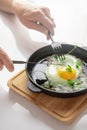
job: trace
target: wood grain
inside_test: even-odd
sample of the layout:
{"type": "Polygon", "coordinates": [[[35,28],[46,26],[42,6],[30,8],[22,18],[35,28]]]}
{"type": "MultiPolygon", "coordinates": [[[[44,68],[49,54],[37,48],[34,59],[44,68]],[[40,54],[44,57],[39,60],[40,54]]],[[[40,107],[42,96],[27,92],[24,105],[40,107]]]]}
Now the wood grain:
{"type": "Polygon", "coordinates": [[[42,109],[50,114],[54,117],[58,119],[63,122],[69,123],[73,122],[76,118],[77,117],[81,114],[81,111],[82,113],[85,108],[86,110],[87,105],[87,94],[82,95],[82,96],[71,98],[65,98],[67,99],[63,98],[53,97],[48,95],[44,93],[35,93],[30,91],[27,86],[28,80],[28,78],[26,74],[25,70],[24,70],[20,72],[8,81],[8,84],[9,88],[13,89],[16,92],[22,96],[23,96],[29,100],[36,104],[42,109]]]}

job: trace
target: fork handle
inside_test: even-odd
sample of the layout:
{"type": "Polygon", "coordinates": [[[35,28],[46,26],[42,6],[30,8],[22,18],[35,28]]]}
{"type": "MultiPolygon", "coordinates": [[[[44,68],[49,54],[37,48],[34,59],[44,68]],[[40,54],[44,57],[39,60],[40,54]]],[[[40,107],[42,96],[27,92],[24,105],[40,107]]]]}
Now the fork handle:
{"type": "Polygon", "coordinates": [[[53,44],[54,41],[50,32],[48,32],[49,35],[52,42],[53,44]]]}

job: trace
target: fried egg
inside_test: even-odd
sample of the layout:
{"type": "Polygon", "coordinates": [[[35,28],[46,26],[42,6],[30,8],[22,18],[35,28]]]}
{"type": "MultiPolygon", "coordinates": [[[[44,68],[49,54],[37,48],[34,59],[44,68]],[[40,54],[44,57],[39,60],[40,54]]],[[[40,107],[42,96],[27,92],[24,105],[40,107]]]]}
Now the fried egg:
{"type": "Polygon", "coordinates": [[[52,65],[51,63],[48,67],[47,65],[46,71],[46,75],[48,79],[52,84],[57,83],[55,84],[64,83],[66,84],[68,80],[73,80],[77,79],[80,75],[81,71],[82,73],[82,68],[80,65],[78,69],[76,65],[76,64],[78,60],[79,59],[74,56],[70,55],[66,54],[68,55],[65,55],[65,59],[63,61],[59,61],[58,59],[58,61],[54,58],[50,59],[52,60],[52,65]]]}

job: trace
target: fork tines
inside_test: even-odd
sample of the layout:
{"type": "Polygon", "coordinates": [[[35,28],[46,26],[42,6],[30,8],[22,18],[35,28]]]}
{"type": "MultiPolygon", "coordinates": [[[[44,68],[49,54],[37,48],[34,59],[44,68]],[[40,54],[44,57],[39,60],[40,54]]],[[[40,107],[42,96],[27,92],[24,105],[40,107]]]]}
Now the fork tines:
{"type": "Polygon", "coordinates": [[[59,60],[64,60],[65,58],[63,51],[62,45],[59,43],[55,42],[51,44],[52,47],[55,54],[57,54],[59,58],[59,60]]]}
{"type": "Polygon", "coordinates": [[[51,46],[55,54],[58,54],[59,58],[59,60],[64,60],[65,58],[63,51],[63,49],[61,43],[57,42],[54,41],[52,36],[50,32],[47,33],[49,34],[51,41],[52,41],[51,46]]]}

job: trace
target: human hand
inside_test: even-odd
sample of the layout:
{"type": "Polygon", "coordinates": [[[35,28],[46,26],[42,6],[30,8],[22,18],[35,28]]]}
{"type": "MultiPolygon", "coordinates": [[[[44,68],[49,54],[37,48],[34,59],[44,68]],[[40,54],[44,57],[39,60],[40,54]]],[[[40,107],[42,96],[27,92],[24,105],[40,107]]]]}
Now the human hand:
{"type": "Polygon", "coordinates": [[[14,66],[13,63],[9,57],[4,50],[0,47],[0,70],[4,69],[3,68],[4,65],[8,70],[8,71],[12,72],[14,70],[14,66]]]}
{"type": "Polygon", "coordinates": [[[29,29],[33,29],[43,33],[46,35],[48,40],[49,40],[48,30],[50,31],[53,36],[54,34],[54,32],[55,24],[51,16],[49,8],[45,7],[34,7],[27,4],[28,5],[24,4],[20,4],[22,3],[18,4],[16,4],[18,3],[14,4],[14,8],[15,12],[22,24],[29,28],[29,29]]]}

